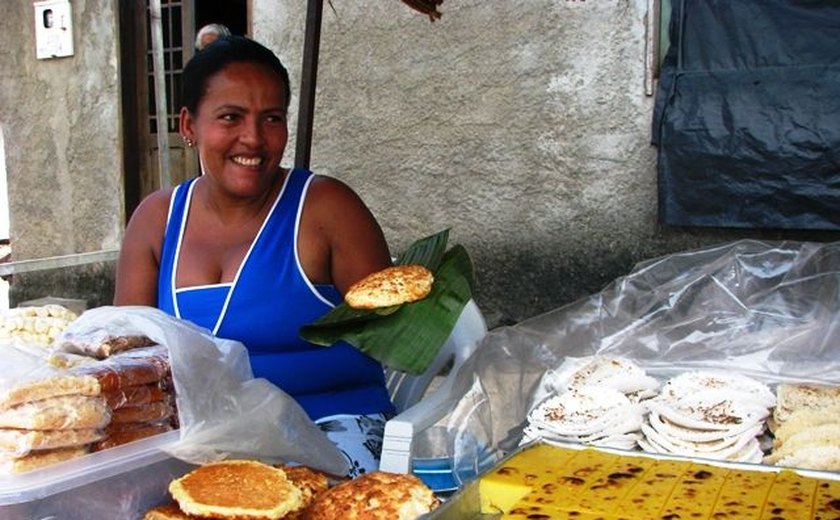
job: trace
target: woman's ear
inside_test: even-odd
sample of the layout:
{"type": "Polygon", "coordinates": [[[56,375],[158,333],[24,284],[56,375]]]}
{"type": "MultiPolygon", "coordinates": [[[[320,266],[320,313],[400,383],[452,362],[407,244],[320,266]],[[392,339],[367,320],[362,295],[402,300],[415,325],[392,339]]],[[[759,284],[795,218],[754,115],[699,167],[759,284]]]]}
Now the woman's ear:
{"type": "Polygon", "coordinates": [[[191,147],[195,142],[195,138],[193,130],[193,118],[191,113],[186,107],[182,107],[179,116],[179,131],[186,144],[191,147]]]}

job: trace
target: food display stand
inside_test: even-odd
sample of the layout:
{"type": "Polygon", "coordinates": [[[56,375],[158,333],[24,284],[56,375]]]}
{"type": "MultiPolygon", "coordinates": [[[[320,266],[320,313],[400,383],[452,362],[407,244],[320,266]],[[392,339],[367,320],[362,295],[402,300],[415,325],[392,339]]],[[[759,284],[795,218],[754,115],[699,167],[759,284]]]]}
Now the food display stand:
{"type": "MultiPolygon", "coordinates": [[[[498,518],[500,514],[482,510],[482,481],[534,444],[523,442],[530,412],[541,402],[563,390],[554,379],[567,361],[594,356],[614,356],[633,360],[661,383],[682,372],[709,370],[734,373],[759,380],[774,389],[783,384],[808,383],[835,387],[840,379],[840,244],[741,241],[646,261],[599,292],[551,312],[509,327],[494,329],[449,373],[445,387],[434,396],[435,406],[418,406],[413,415],[417,445],[433,437],[431,451],[414,451],[412,469],[435,467],[438,477],[453,484],[441,493],[442,505],[427,518],[498,518]]],[[[17,476],[0,478],[0,517],[12,520],[34,518],[139,518],[143,511],[166,500],[168,482],[195,468],[196,464],[178,456],[179,432],[171,432],[17,476]]],[[[626,453],[640,460],[687,460],[693,463],[766,474],[788,471],[830,483],[840,479],[840,472],[796,468],[784,469],[763,463],[743,463],[632,450],[626,453]]],[[[216,449],[259,455],[262,447],[249,443],[250,424],[210,444],[216,449]]],[[[162,341],[171,341],[169,325],[142,313],[129,320],[162,341]]],[[[81,326],[111,321],[126,310],[102,308],[89,311],[81,326]]],[[[588,448],[577,442],[571,449],[589,449],[622,455],[615,448],[588,448]]],[[[282,458],[284,446],[272,452],[282,458]]],[[[199,393],[208,389],[196,383],[199,393]]]]}

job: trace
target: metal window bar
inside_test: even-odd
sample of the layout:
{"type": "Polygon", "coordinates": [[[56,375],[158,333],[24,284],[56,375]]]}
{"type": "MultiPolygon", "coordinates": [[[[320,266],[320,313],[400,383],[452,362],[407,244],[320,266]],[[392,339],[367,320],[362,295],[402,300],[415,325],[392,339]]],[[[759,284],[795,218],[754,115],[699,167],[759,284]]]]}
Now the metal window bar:
{"type": "Polygon", "coordinates": [[[119,255],[119,249],[110,249],[91,252],[41,258],[0,263],[0,277],[10,276],[17,274],[55,269],[78,266],[96,263],[116,261],[119,255]]]}

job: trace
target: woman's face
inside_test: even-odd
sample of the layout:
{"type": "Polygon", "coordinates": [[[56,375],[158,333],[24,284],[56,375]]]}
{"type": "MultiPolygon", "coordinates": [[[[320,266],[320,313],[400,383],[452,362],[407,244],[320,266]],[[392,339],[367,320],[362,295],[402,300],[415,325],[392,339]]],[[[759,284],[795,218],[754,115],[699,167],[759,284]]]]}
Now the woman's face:
{"type": "Polygon", "coordinates": [[[182,134],[196,142],[203,173],[230,195],[240,198],[259,196],[269,189],[278,171],[288,138],[286,112],[282,81],[268,66],[252,63],[231,63],[207,81],[205,93],[194,114],[182,108],[181,119],[182,134]]]}

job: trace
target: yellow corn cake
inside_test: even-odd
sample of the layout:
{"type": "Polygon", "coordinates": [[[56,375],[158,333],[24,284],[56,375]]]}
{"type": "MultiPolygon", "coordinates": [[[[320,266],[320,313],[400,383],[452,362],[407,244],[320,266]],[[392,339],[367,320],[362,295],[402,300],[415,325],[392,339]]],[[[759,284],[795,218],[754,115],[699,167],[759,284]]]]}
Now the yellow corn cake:
{"type": "Polygon", "coordinates": [[[561,447],[539,443],[523,449],[480,478],[478,485],[482,514],[502,513],[501,519],[558,519],[573,518],[578,520],[725,519],[751,520],[772,519],[840,519],[840,480],[807,476],[793,471],[757,466],[753,469],[745,466],[708,464],[686,459],[663,459],[644,454],[625,454],[590,448],[561,447]]]}

